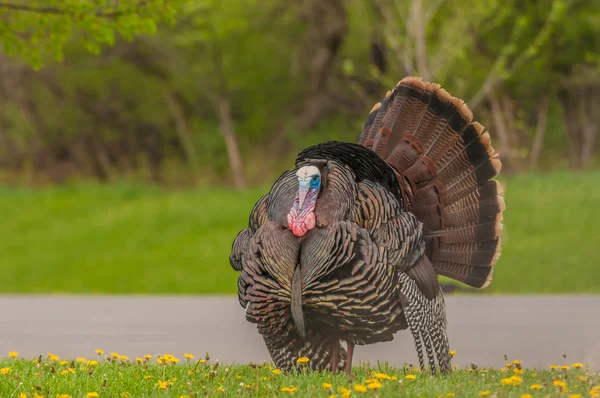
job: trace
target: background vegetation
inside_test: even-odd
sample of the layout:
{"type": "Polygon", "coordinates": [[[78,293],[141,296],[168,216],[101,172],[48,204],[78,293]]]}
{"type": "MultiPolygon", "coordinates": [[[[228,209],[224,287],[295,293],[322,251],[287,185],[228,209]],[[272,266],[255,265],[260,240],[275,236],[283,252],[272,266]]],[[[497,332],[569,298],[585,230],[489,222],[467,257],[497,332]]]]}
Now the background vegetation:
{"type": "Polygon", "coordinates": [[[494,145],[504,162],[503,179],[507,186],[506,243],[491,291],[506,292],[600,292],[597,275],[598,214],[592,206],[600,200],[597,147],[600,121],[600,2],[577,0],[446,1],[442,0],[244,0],[174,0],[0,0],[0,259],[4,280],[1,292],[234,292],[235,276],[227,264],[230,242],[244,225],[253,202],[306,145],[332,139],[355,142],[369,110],[403,75],[419,75],[442,84],[448,91],[467,100],[477,119],[490,129],[494,145]]]}

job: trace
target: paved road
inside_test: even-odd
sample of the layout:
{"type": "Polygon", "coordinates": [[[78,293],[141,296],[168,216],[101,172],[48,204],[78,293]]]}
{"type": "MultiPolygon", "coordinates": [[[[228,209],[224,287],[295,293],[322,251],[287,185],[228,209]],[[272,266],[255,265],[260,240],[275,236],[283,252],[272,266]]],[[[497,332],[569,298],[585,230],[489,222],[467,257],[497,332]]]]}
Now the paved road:
{"type": "MultiPolygon", "coordinates": [[[[229,363],[268,360],[268,355],[254,326],[244,320],[244,311],[233,297],[112,296],[108,297],[73,296],[0,296],[0,356],[14,349],[27,358],[51,352],[70,359],[78,356],[93,357],[95,348],[118,352],[131,358],[145,354],[169,353],[180,356],[185,352],[200,354],[208,351],[214,359],[229,363]]],[[[481,366],[503,366],[505,354],[512,359],[520,359],[529,367],[578,362],[583,362],[600,370],[600,296],[451,296],[447,299],[450,346],[458,352],[453,363],[463,366],[474,362],[481,366]]],[[[393,342],[357,348],[356,356],[358,360],[374,363],[378,360],[397,364],[417,362],[409,332],[400,332],[393,342]]]]}

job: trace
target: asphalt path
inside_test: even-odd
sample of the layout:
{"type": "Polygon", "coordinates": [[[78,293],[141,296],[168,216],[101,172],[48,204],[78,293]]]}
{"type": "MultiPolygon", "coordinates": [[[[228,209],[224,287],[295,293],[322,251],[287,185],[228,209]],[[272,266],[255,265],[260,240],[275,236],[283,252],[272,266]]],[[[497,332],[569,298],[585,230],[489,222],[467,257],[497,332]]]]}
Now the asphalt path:
{"type": "MultiPolygon", "coordinates": [[[[22,356],[31,358],[51,352],[64,358],[95,357],[94,350],[99,348],[108,353],[114,351],[132,358],[146,354],[169,353],[178,356],[188,352],[200,356],[209,351],[212,360],[241,363],[269,360],[268,354],[255,326],[245,321],[244,312],[234,297],[178,296],[0,296],[0,357],[15,349],[22,356]]],[[[510,359],[521,359],[527,367],[543,367],[581,362],[600,371],[600,296],[490,296],[462,295],[447,297],[448,331],[451,348],[458,352],[453,363],[463,366],[475,363],[479,366],[501,366],[505,363],[504,354],[510,359]]],[[[392,342],[357,347],[355,357],[358,361],[383,362],[400,365],[417,361],[409,331],[400,331],[392,342]]]]}

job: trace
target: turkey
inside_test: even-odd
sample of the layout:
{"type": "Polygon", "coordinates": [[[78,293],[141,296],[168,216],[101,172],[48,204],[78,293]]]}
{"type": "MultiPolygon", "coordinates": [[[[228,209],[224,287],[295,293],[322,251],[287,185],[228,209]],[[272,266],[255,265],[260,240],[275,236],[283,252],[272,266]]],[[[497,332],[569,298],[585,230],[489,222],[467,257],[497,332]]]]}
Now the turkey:
{"type": "Polygon", "coordinates": [[[239,275],[238,296],[248,321],[256,324],[275,365],[281,369],[293,369],[299,357],[309,357],[311,369],[350,372],[355,346],[392,340],[396,331],[409,329],[413,336],[421,369],[426,369],[424,350],[432,372],[451,372],[444,298],[436,275],[443,275],[477,288],[487,287],[492,279],[493,268],[500,255],[504,203],[500,184],[492,179],[500,170],[501,164],[482,125],[472,120],[472,113],[463,101],[450,95],[438,85],[407,76],[373,108],[362,130],[358,143],[327,142],[307,148],[297,156],[294,169],[284,172],[276,181],[269,192],[257,201],[250,215],[248,227],[240,232],[233,243],[230,262],[239,275]]]}

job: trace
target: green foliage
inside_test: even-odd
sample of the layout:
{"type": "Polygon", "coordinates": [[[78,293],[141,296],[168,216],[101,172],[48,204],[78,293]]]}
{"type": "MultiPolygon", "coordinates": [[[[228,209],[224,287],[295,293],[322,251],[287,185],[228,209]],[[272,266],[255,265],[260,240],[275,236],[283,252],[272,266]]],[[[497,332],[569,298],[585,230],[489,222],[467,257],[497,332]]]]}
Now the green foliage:
{"type": "MultiPolygon", "coordinates": [[[[45,396],[95,397],[99,396],[132,397],[235,396],[306,396],[325,397],[337,394],[337,396],[418,397],[452,396],[463,397],[491,396],[498,397],[549,396],[562,396],[566,392],[580,396],[595,395],[600,389],[600,378],[598,374],[578,364],[574,367],[566,366],[565,370],[524,369],[518,374],[513,373],[513,368],[492,369],[456,369],[451,376],[433,376],[410,367],[396,368],[382,364],[374,367],[366,366],[354,367],[351,378],[342,373],[314,372],[302,369],[293,373],[280,372],[268,364],[248,365],[227,365],[215,363],[211,361],[180,358],[178,363],[157,364],[154,359],[140,358],[141,364],[132,358],[126,359],[114,352],[118,358],[98,359],[96,364],[90,365],[81,357],[79,362],[72,359],[62,362],[44,359],[40,362],[31,360],[11,359],[0,359],[1,376],[0,392],[5,396],[23,393],[29,398],[34,393],[45,396]]],[[[178,359],[165,353],[164,358],[178,359]]]]}
{"type": "MultiPolygon", "coordinates": [[[[10,188],[0,189],[0,212],[3,216],[3,229],[11,232],[0,239],[0,265],[4,273],[0,293],[49,293],[54,292],[89,293],[235,293],[237,276],[228,263],[231,244],[237,233],[246,226],[249,213],[255,202],[268,188],[239,192],[213,189],[207,190],[175,191],[144,185],[119,184],[110,186],[92,185],[71,185],[37,190],[10,188]]],[[[528,175],[504,179],[506,191],[505,235],[502,256],[496,267],[493,284],[481,293],[600,293],[597,281],[600,276],[596,260],[599,217],[595,207],[600,201],[599,172],[584,174],[551,174],[543,176],[528,175]]]]}
{"type": "Polygon", "coordinates": [[[67,42],[74,37],[88,51],[93,54],[99,54],[102,45],[115,45],[116,33],[128,40],[133,40],[134,35],[155,33],[157,20],[163,20],[173,23],[177,8],[184,0],[169,1],[165,0],[131,0],[115,2],[111,0],[52,0],[40,1],[15,0],[0,3],[0,42],[5,53],[9,55],[21,55],[36,69],[41,68],[46,60],[51,57],[58,61],[63,61],[63,49],[67,42]]]}

